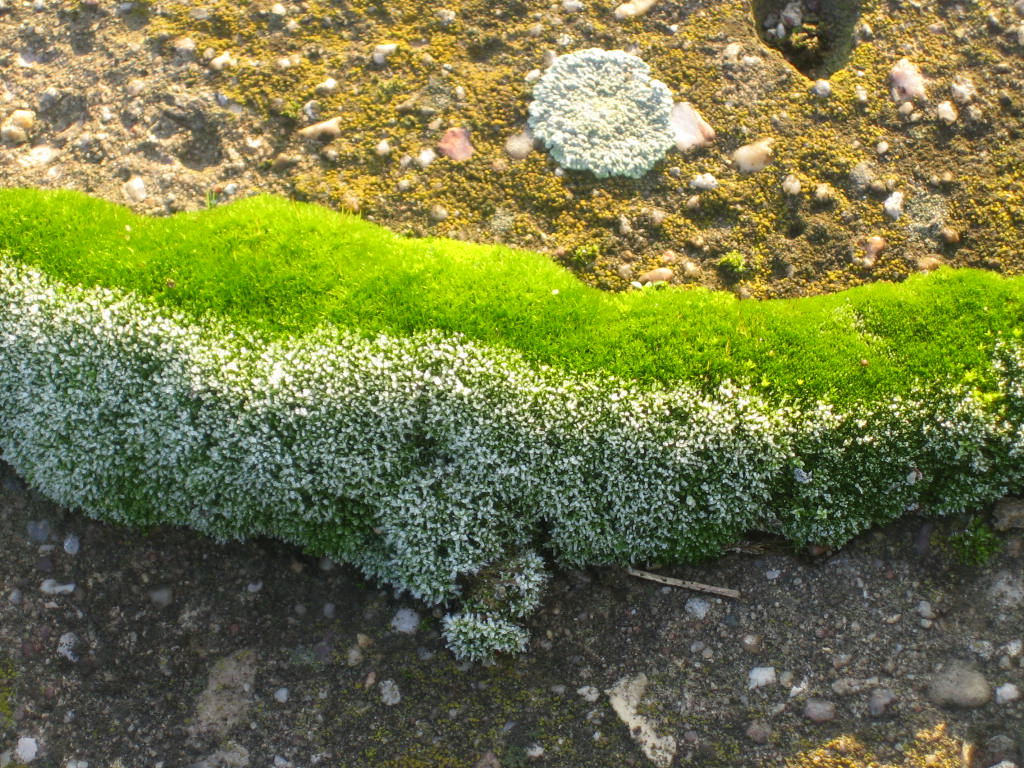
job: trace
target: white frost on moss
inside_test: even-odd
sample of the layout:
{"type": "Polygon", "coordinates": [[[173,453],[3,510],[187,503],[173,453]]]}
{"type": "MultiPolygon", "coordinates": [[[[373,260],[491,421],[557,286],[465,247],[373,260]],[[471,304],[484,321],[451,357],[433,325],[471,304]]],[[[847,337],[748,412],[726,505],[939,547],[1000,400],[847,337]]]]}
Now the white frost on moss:
{"type": "Polygon", "coordinates": [[[911,396],[838,410],[827,403],[781,406],[764,401],[748,388],[727,385],[707,394],[688,386],[644,387],[605,376],[581,378],[532,366],[514,354],[438,333],[368,339],[328,327],[299,338],[271,338],[209,320],[198,322],[129,294],[68,286],[0,257],[0,453],[36,490],[93,516],[127,524],[180,524],[223,540],[270,536],[293,542],[435,604],[458,598],[470,583],[461,614],[446,620],[445,634],[456,653],[472,659],[524,647],[527,634],[512,622],[537,607],[545,578],[539,549],[563,566],[682,561],[715,555],[753,529],[780,533],[799,543],[838,544],[911,508],[956,515],[996,500],[1024,479],[1024,364],[1017,348],[999,347],[992,372],[999,396],[986,398],[965,387],[938,381],[911,396]]]}
{"type": "Polygon", "coordinates": [[[640,178],[658,162],[676,142],[675,130],[671,122],[672,96],[666,84],[650,77],[650,67],[636,56],[622,52],[591,48],[558,57],[534,87],[528,124],[535,137],[548,148],[552,156],[563,168],[590,171],[599,178],[618,176],[640,178]]]}

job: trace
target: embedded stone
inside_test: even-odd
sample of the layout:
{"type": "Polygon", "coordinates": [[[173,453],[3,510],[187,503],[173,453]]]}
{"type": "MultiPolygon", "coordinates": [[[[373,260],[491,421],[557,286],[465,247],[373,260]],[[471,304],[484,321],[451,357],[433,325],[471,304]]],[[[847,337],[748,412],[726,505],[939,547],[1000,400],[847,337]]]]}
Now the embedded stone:
{"type": "Polygon", "coordinates": [[[990,685],[980,672],[961,661],[953,661],[943,670],[932,677],[927,690],[928,699],[940,706],[964,708],[976,708],[984,705],[991,699],[992,693],[990,685]]]}

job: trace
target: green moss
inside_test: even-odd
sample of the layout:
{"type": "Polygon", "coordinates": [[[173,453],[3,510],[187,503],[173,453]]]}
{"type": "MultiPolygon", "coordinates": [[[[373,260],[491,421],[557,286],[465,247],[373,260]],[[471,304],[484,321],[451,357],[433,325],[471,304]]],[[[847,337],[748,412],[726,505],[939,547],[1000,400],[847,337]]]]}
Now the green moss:
{"type": "Polygon", "coordinates": [[[874,284],[842,294],[795,301],[739,302],[726,294],[677,289],[610,295],[586,287],[541,254],[437,239],[406,240],[358,219],[270,197],[255,197],[200,213],[151,220],[76,193],[0,189],[5,216],[0,223],[0,250],[69,282],[122,288],[147,296],[159,304],[196,315],[213,314],[267,334],[303,334],[327,323],[368,333],[407,334],[429,330],[461,333],[480,342],[516,350],[533,362],[581,372],[601,372],[639,381],[687,382],[710,388],[728,380],[752,383],[779,398],[827,397],[840,402],[906,393],[917,383],[984,377],[996,338],[1017,333],[1024,320],[1024,283],[981,272],[943,272],[913,278],[902,285],[874,284]]]}
{"type": "Polygon", "coordinates": [[[13,710],[12,701],[15,677],[15,671],[12,662],[4,656],[0,656],[0,727],[6,727],[11,721],[13,710]]]}

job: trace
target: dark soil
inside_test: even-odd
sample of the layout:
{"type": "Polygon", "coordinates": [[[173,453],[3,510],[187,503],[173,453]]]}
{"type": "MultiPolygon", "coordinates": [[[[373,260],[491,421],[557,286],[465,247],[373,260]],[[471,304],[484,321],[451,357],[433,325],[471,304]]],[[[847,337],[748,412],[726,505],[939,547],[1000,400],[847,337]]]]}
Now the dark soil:
{"type": "Polygon", "coordinates": [[[457,663],[445,649],[438,630],[442,613],[378,589],[347,568],[333,567],[273,541],[219,544],[180,529],[131,530],[93,521],[41,499],[3,464],[0,477],[0,751],[14,749],[21,737],[38,740],[37,766],[142,766],[241,765],[264,766],[638,766],[650,764],[611,708],[605,690],[643,672],[649,681],[640,709],[659,736],[676,739],[676,766],[987,766],[1022,757],[1022,702],[965,709],[937,708],[925,694],[931,673],[954,660],[967,660],[995,687],[1011,682],[1024,689],[1022,539],[1004,535],[996,558],[985,568],[958,564],[947,541],[960,522],[910,519],[859,539],[839,553],[796,557],[769,541],[747,545],[706,567],[666,569],[666,575],[739,589],[740,600],[719,599],[638,580],[612,568],[556,573],[541,611],[529,620],[534,639],[529,653],[488,666],[457,663]],[[234,659],[248,688],[221,678],[217,706],[204,691],[227,659],[234,659]],[[807,698],[823,698],[835,704],[835,719],[817,724],[803,715],[807,698]],[[392,631],[391,620],[402,607],[417,611],[423,620],[413,635],[392,631]],[[777,683],[750,691],[747,681],[751,668],[771,666],[779,673],[777,683]],[[868,714],[868,699],[876,689],[888,689],[896,698],[879,717],[868,714]],[[40,588],[46,579],[75,586],[71,595],[45,595],[40,588]],[[765,745],[756,744],[746,732],[755,720],[768,727],[765,745]],[[389,707],[382,698],[391,679],[402,699],[389,707]],[[75,634],[70,660],[58,650],[67,633],[75,634]],[[64,543],[73,534],[79,542],[77,554],[67,554],[64,543]],[[920,601],[928,600],[935,618],[923,620],[920,601]]]}

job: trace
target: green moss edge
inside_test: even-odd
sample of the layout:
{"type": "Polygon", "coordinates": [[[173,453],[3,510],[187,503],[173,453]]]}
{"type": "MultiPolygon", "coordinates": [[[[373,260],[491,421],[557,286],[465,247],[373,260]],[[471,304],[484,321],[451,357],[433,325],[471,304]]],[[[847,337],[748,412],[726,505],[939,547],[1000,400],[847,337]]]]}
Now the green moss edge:
{"type": "Polygon", "coordinates": [[[604,293],[583,284],[543,254],[449,240],[403,238],[367,221],[318,206],[262,195],[195,213],[152,219],[79,192],[0,189],[0,252],[67,283],[123,289],[196,317],[211,316],[270,336],[303,335],[327,323],[372,334],[406,335],[431,330],[461,334],[470,339],[517,352],[531,362],[577,373],[601,373],[644,383],[689,383],[709,390],[727,380],[753,385],[770,400],[826,399],[839,404],[903,395],[924,385],[968,383],[983,390],[990,375],[993,346],[998,339],[1020,337],[1024,313],[1024,280],[976,270],[948,270],[913,276],[901,284],[878,283],[830,295],[788,300],[740,301],[728,293],[665,286],[618,294],[604,293]]]}

